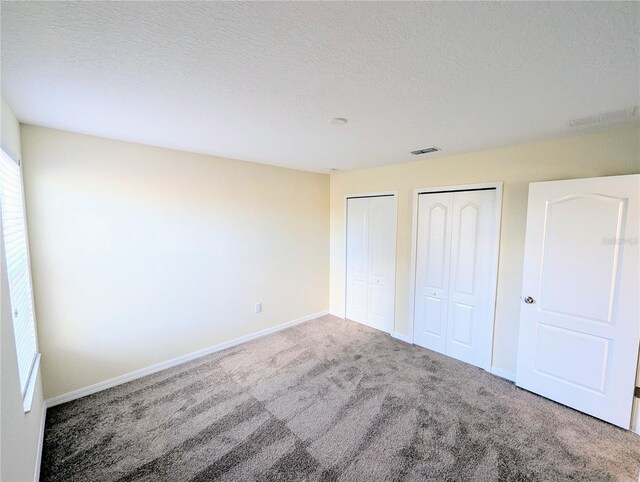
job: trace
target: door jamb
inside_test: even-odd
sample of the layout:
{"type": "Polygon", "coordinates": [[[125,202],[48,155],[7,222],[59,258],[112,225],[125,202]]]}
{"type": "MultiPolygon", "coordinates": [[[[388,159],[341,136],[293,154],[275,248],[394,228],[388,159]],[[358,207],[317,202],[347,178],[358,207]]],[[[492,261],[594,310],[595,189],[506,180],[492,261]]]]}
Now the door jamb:
{"type": "Polygon", "coordinates": [[[413,189],[412,237],[409,308],[410,334],[411,343],[414,343],[415,320],[415,299],[417,262],[418,194],[444,191],[457,191],[487,189],[496,189],[496,202],[494,208],[494,220],[492,233],[491,272],[490,290],[489,295],[491,300],[489,318],[491,320],[490,335],[489,339],[484,342],[487,351],[483,357],[483,368],[488,371],[493,371],[493,354],[495,331],[495,322],[500,241],[503,193],[503,182],[477,183],[460,185],[438,186],[413,189]]]}
{"type": "Polygon", "coordinates": [[[343,251],[343,256],[344,260],[343,265],[344,276],[343,281],[344,286],[343,293],[343,300],[341,318],[346,319],[347,287],[347,230],[348,222],[347,218],[348,212],[348,207],[347,203],[349,198],[373,197],[388,196],[393,196],[395,206],[394,215],[394,232],[393,236],[394,250],[394,262],[393,285],[393,298],[394,302],[393,311],[392,328],[391,335],[395,334],[396,287],[397,255],[397,234],[398,212],[398,190],[391,190],[387,191],[364,192],[354,193],[348,193],[344,195],[344,214],[343,218],[344,222],[343,229],[344,234],[343,251]]]}

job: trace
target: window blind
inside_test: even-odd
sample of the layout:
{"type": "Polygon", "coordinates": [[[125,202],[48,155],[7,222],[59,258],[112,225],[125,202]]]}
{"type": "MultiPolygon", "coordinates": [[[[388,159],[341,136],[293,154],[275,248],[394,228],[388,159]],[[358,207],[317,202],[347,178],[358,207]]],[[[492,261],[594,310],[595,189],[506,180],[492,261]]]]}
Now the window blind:
{"type": "Polygon", "coordinates": [[[0,209],[2,221],[2,230],[4,250],[9,286],[9,291],[18,361],[19,377],[23,398],[26,392],[37,356],[37,342],[35,329],[31,279],[29,267],[26,226],[20,166],[3,151],[0,151],[1,155],[0,164],[0,209]]]}

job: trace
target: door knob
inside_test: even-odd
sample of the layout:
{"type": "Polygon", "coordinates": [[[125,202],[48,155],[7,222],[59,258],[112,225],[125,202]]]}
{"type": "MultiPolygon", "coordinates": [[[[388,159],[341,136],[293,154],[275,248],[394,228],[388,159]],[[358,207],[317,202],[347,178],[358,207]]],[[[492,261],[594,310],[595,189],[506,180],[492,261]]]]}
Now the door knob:
{"type": "Polygon", "coordinates": [[[531,297],[529,296],[525,298],[524,301],[527,304],[531,304],[535,303],[535,300],[531,297]]]}

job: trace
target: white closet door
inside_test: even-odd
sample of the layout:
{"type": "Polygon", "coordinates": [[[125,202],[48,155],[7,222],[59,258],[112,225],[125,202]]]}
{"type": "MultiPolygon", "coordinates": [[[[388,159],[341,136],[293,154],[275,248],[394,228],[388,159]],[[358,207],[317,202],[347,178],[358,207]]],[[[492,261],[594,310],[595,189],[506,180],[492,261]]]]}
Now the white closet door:
{"type": "Polygon", "coordinates": [[[530,183],[523,280],[523,304],[521,310],[516,382],[519,386],[624,428],[629,428],[640,337],[640,277],[639,273],[640,175],[530,183]]]}
{"type": "Polygon", "coordinates": [[[346,309],[346,318],[392,334],[394,319],[396,231],[396,196],[374,196],[347,199],[347,212],[346,309]]]}
{"type": "Polygon", "coordinates": [[[368,326],[390,333],[393,331],[394,308],[395,250],[395,199],[391,196],[373,197],[369,199],[369,270],[368,315],[368,326]]]}
{"type": "Polygon", "coordinates": [[[489,316],[491,312],[490,286],[492,262],[492,239],[495,190],[456,192],[453,197],[453,210],[451,236],[451,251],[447,341],[446,354],[471,364],[489,369],[490,363],[490,335],[493,327],[489,316]]]}
{"type": "Polygon", "coordinates": [[[415,300],[414,311],[414,343],[486,369],[490,366],[493,323],[491,316],[493,300],[491,286],[495,266],[493,238],[496,195],[496,190],[483,190],[420,194],[418,200],[415,300]]]}
{"type": "Polygon", "coordinates": [[[346,271],[347,275],[346,282],[346,318],[362,323],[367,324],[368,299],[369,255],[369,198],[348,198],[347,203],[347,250],[346,271]]]}
{"type": "Polygon", "coordinates": [[[436,193],[432,194],[421,194],[418,198],[418,217],[416,269],[416,281],[414,329],[414,343],[441,353],[446,352],[449,273],[449,268],[451,237],[450,233],[452,221],[451,208],[453,201],[453,193],[436,193]]]}

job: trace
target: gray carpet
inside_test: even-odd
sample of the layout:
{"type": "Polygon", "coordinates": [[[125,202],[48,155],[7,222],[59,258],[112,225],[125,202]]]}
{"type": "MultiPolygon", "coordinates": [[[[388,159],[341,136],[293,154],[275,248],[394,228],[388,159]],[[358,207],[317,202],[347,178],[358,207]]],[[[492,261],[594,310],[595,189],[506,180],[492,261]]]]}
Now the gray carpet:
{"type": "Polygon", "coordinates": [[[640,440],[638,436],[522,390],[482,370],[419,347],[409,345],[361,325],[328,316],[48,410],[47,415],[41,481],[108,481],[307,480],[311,481],[438,480],[593,480],[637,480],[640,467],[640,440]]]}

